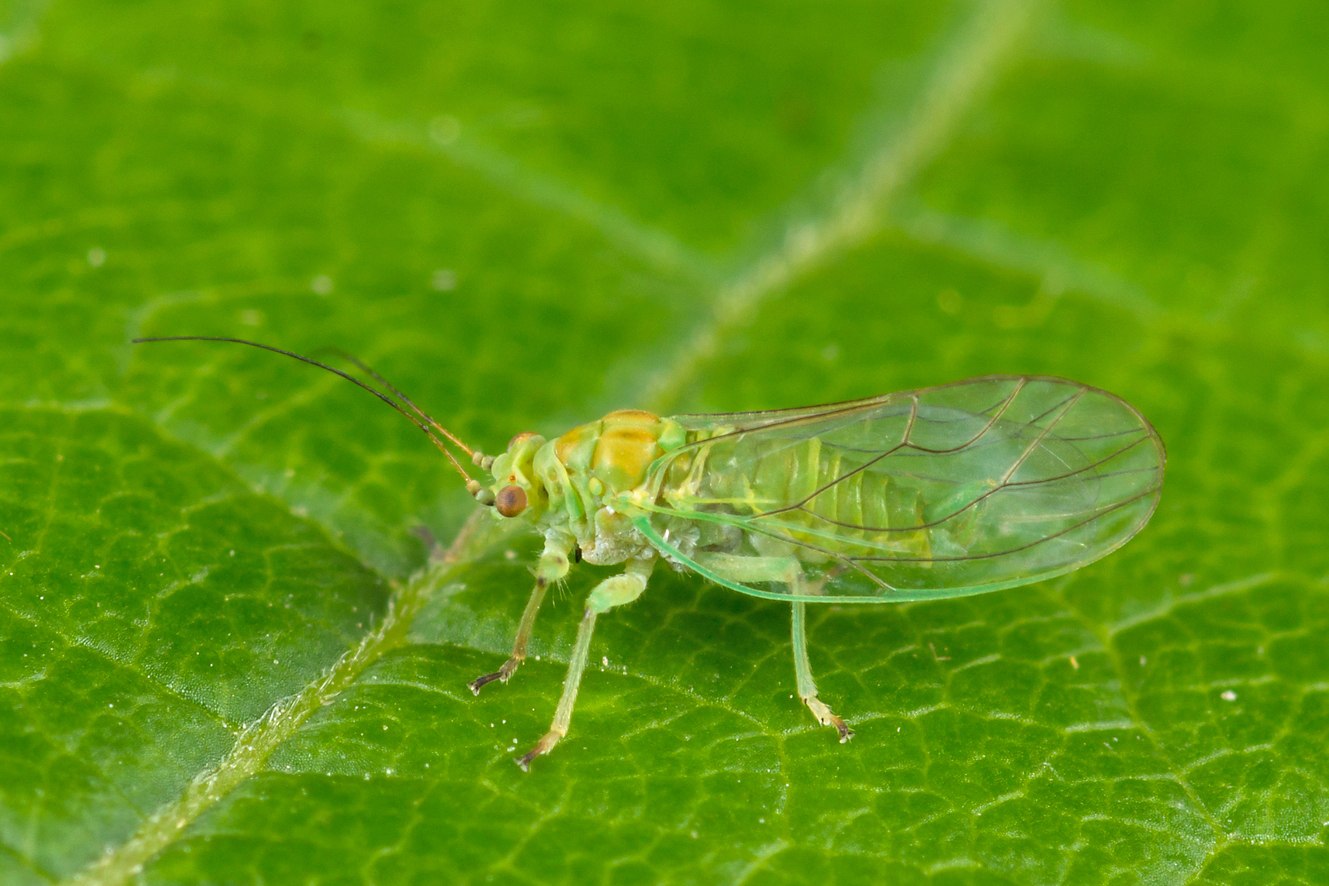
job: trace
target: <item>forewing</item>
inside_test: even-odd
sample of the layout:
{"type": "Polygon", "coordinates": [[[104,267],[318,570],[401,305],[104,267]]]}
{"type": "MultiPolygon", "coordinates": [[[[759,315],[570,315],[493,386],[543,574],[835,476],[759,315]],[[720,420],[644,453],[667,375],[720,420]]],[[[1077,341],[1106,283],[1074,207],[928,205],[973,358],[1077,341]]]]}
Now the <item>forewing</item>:
{"type": "Polygon", "coordinates": [[[660,496],[642,515],[654,543],[673,559],[740,589],[765,596],[829,599],[917,599],[962,595],[1027,583],[1076,569],[1117,549],[1145,525],[1157,504],[1163,478],[1164,448],[1154,429],[1133,407],[1108,392],[1062,379],[1035,377],[986,377],[943,386],[822,407],[771,412],[680,417],[696,441],[663,457],[651,469],[660,496]],[[728,579],[715,562],[732,563],[735,556],[776,558],[793,554],[804,566],[804,581],[792,584],[728,579]]]}
{"type": "Polygon", "coordinates": [[[902,397],[907,397],[912,392],[905,392],[818,405],[769,410],[720,413],[694,413],[675,415],[670,418],[690,431],[702,431],[726,428],[750,431],[776,425],[786,425],[806,419],[823,421],[834,416],[842,416],[869,410],[886,405],[902,397]]]}

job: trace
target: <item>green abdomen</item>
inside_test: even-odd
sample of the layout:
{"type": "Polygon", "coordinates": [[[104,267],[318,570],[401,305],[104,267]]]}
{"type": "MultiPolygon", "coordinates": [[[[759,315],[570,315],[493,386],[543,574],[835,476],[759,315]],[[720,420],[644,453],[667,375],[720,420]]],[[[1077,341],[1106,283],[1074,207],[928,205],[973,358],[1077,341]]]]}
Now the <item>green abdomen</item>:
{"type": "Polygon", "coordinates": [[[900,556],[908,559],[929,557],[931,548],[918,489],[898,473],[899,462],[893,463],[894,474],[874,469],[876,452],[862,452],[829,445],[814,437],[802,441],[776,440],[718,447],[710,454],[703,443],[697,457],[670,479],[691,488],[695,503],[705,510],[721,510],[751,518],[753,528],[778,523],[781,535],[834,554],[900,556]]]}

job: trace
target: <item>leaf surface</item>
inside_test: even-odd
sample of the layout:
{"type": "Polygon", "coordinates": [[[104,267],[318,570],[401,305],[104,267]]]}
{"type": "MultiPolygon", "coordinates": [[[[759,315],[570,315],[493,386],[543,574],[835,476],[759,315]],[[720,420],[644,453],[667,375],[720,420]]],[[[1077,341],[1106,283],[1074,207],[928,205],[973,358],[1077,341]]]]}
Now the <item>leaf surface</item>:
{"type": "Polygon", "coordinates": [[[622,4],[571,11],[532,4],[17,3],[0,8],[0,417],[0,881],[18,883],[589,881],[1314,881],[1329,879],[1329,649],[1329,444],[1329,256],[1320,243],[1329,215],[1329,123],[1324,18],[1312,3],[1128,9],[1106,2],[804,5],[622,4]],[[844,747],[794,699],[787,608],[662,571],[641,601],[601,619],[570,736],[527,776],[510,762],[548,726],[584,593],[604,573],[583,567],[540,615],[530,660],[511,683],[473,698],[464,683],[502,661],[528,590],[537,540],[486,531],[446,463],[397,416],[329,374],[226,345],[127,345],[134,335],[242,335],[305,352],[336,345],[366,359],[469,442],[492,453],[520,430],[552,434],[621,406],[671,413],[760,409],[842,400],[994,373],[1062,375],[1121,394],[1156,425],[1170,455],[1162,503],[1146,532],[1108,559],[1049,582],[968,599],[812,609],[810,654],[822,695],[858,732],[844,747]]]}

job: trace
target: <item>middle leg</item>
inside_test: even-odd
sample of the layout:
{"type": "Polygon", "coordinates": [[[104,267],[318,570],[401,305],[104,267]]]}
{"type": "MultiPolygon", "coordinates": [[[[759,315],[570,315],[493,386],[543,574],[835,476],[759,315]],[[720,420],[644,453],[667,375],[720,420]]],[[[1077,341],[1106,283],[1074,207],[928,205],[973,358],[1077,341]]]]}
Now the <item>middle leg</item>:
{"type": "Polygon", "coordinates": [[[581,679],[588,660],[590,642],[597,615],[635,600],[646,588],[647,580],[654,565],[654,559],[629,560],[624,573],[606,579],[591,591],[570,659],[562,694],[549,730],[527,753],[515,762],[524,770],[529,770],[530,764],[536,757],[546,754],[567,734],[581,679]]]}

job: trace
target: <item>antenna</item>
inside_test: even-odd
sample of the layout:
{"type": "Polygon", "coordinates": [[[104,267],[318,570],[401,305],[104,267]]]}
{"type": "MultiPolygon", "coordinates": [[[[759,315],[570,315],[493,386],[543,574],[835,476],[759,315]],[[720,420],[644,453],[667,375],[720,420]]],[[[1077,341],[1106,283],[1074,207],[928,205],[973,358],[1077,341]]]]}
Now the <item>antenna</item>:
{"type": "Polygon", "coordinates": [[[465,452],[469,457],[474,458],[476,452],[420,408],[404,393],[371,367],[353,355],[339,348],[331,347],[319,349],[318,353],[326,353],[339,358],[353,365],[366,374],[376,380],[395,396],[420,418],[465,452]]]}
{"type": "Polygon", "coordinates": [[[378,381],[405,403],[406,407],[383,392],[346,372],[307,356],[266,344],[238,338],[214,336],[165,336],[132,339],[132,344],[181,341],[198,341],[232,343],[251,347],[282,355],[324,370],[340,377],[369,392],[388,405],[421,430],[445,456],[465,481],[468,492],[473,496],[483,487],[466,472],[457,458],[437,435],[435,430],[474,459],[477,453],[421,409],[403,393],[365,363],[339,350],[329,349],[333,353],[345,359],[378,381]]]}

